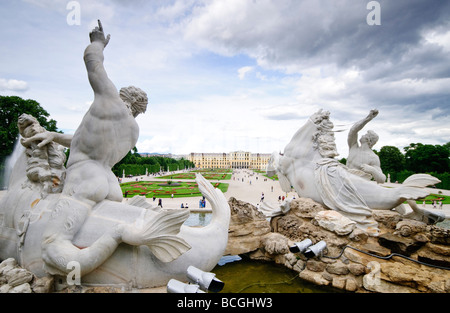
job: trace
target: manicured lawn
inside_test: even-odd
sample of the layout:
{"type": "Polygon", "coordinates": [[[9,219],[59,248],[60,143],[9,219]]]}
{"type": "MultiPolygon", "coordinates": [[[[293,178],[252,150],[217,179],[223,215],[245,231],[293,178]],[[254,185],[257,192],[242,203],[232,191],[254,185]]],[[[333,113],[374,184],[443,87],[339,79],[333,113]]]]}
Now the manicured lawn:
{"type": "Polygon", "coordinates": [[[278,181],[278,176],[276,174],[272,176],[269,177],[266,173],[266,171],[258,170],[252,170],[255,172],[263,175],[263,176],[273,180],[278,181]]]}
{"type": "MultiPolygon", "coordinates": [[[[158,181],[141,181],[139,182],[131,182],[120,184],[123,194],[127,193],[126,197],[130,198],[136,195],[144,196],[148,198],[152,198],[154,196],[158,198],[169,198],[172,194],[176,197],[193,197],[202,196],[198,188],[197,183],[193,182],[178,182],[158,181]]],[[[216,187],[223,191],[221,192],[226,192],[228,188],[228,184],[222,183],[211,183],[216,187]]]]}
{"type": "MultiPolygon", "coordinates": [[[[425,198],[426,204],[432,204],[434,199],[436,201],[437,207],[439,204],[439,200],[442,200],[442,203],[445,204],[450,204],[450,197],[448,196],[435,194],[431,194],[425,198]]],[[[423,199],[415,201],[418,203],[423,203],[423,199]]]]}
{"type": "Polygon", "coordinates": [[[207,173],[205,172],[212,173],[230,173],[234,170],[230,169],[202,169],[198,170],[194,170],[191,172],[198,173],[207,173]]]}
{"type": "MultiPolygon", "coordinates": [[[[223,173],[216,173],[206,172],[201,175],[206,179],[209,180],[230,180],[231,178],[231,174],[223,173]]],[[[195,179],[195,173],[189,172],[191,173],[182,173],[166,175],[166,176],[157,177],[157,179],[195,179]]]]}

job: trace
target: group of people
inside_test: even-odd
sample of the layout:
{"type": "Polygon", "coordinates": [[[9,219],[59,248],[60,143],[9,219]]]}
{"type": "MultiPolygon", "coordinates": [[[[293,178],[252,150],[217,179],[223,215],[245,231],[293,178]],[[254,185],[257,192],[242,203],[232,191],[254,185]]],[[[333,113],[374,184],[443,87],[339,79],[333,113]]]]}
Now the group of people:
{"type": "Polygon", "coordinates": [[[204,196],[203,195],[202,199],[199,200],[199,208],[205,208],[206,206],[206,201],[204,196]]]}

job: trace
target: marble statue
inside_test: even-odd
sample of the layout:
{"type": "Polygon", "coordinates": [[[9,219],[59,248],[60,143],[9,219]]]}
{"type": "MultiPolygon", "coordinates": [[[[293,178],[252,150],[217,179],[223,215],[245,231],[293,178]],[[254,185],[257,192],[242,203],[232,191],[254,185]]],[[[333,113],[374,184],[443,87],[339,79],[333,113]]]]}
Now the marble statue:
{"type": "MultiPolygon", "coordinates": [[[[333,124],[330,120],[330,115],[328,111],[319,110],[309,118],[307,122],[296,132],[282,154],[274,151],[267,167],[268,175],[278,174],[279,182],[284,192],[290,192],[292,186],[299,196],[312,199],[328,208],[336,211],[356,222],[358,227],[375,236],[379,233],[377,222],[372,218],[372,210],[389,210],[395,208],[402,214],[410,214],[412,218],[423,219],[432,222],[441,221],[443,216],[418,208],[414,201],[407,200],[423,198],[430,193],[423,187],[441,182],[436,178],[426,174],[415,174],[406,179],[401,186],[394,188],[386,188],[353,172],[347,167],[334,158],[338,155],[334,139],[333,124]],[[405,200],[409,202],[412,212],[408,212],[402,204],[405,200]]],[[[266,211],[271,209],[265,207],[266,211]]],[[[283,204],[288,208],[288,204],[283,204]]]]}
{"type": "Polygon", "coordinates": [[[361,176],[369,179],[373,179],[378,183],[384,183],[386,180],[386,176],[381,170],[379,157],[371,150],[378,140],[378,136],[374,131],[370,130],[360,138],[360,144],[358,144],[358,132],[369,122],[378,115],[378,110],[371,110],[367,117],[356,123],[352,127],[349,132],[347,141],[349,148],[349,152],[346,164],[348,168],[356,170],[354,174],[359,174],[362,170],[361,176]]]}
{"type": "Polygon", "coordinates": [[[21,142],[28,150],[17,162],[7,193],[0,203],[0,259],[15,257],[21,265],[39,276],[54,275],[63,277],[73,270],[71,264],[79,264],[82,284],[107,285],[123,285],[141,288],[165,285],[172,278],[184,279],[187,267],[191,265],[209,272],[222,256],[227,244],[230,209],[222,192],[214,187],[200,175],[195,178],[202,193],[211,204],[213,215],[211,222],[205,227],[195,228],[182,225],[189,216],[189,210],[165,209],[151,206],[144,199],[134,198],[128,202],[124,201],[118,179],[110,169],[136,145],[139,132],[135,117],[146,110],[148,100],[145,92],[133,86],[118,90],[108,77],[103,64],[104,57],[103,52],[110,39],[109,35],[105,37],[101,21],[90,34],[90,43],[83,54],[90,84],[94,92],[94,101],[73,136],[45,131],[31,117],[24,115],[19,120],[19,129],[33,128],[33,131],[24,132],[21,142]],[[63,146],[71,148],[66,168],[58,166],[66,160],[54,161],[53,151],[63,151],[63,146]]]}
{"type": "Polygon", "coordinates": [[[22,144],[26,149],[26,153],[29,159],[26,171],[28,179],[28,184],[33,184],[34,187],[41,189],[41,195],[45,198],[48,193],[61,192],[64,181],[65,173],[65,169],[64,164],[66,160],[66,156],[64,151],[64,147],[54,142],[50,142],[46,145],[42,145],[38,144],[34,141],[28,141],[28,139],[40,134],[47,132],[39,123],[35,117],[24,113],[18,119],[18,126],[22,144]]]}

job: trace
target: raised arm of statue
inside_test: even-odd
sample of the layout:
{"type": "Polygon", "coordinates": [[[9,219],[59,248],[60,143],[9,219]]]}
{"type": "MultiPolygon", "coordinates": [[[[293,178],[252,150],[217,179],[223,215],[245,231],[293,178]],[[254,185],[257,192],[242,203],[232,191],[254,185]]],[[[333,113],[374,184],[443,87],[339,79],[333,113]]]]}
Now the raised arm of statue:
{"type": "Polygon", "coordinates": [[[367,117],[355,123],[350,130],[348,136],[348,146],[351,147],[358,143],[358,132],[369,122],[378,115],[378,110],[374,109],[375,110],[371,110],[367,117]]]}
{"type": "Polygon", "coordinates": [[[96,94],[101,95],[110,92],[117,94],[117,90],[115,86],[108,77],[103,64],[104,58],[103,51],[109,42],[110,38],[110,34],[105,38],[102,25],[99,19],[98,24],[99,26],[92,30],[89,35],[91,43],[85,50],[84,55],[84,59],[88,75],[89,81],[95,93],[96,94]]]}

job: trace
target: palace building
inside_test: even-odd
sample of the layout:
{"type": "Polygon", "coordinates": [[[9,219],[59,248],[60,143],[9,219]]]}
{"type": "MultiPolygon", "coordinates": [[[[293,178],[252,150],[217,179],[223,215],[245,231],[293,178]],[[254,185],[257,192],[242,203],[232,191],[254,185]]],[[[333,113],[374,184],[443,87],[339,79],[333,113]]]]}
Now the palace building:
{"type": "Polygon", "coordinates": [[[236,151],[228,153],[191,153],[188,160],[195,164],[195,168],[202,168],[215,169],[219,168],[230,169],[248,169],[265,170],[268,162],[272,154],[266,154],[258,153],[254,154],[250,152],[242,151],[236,151]]]}

